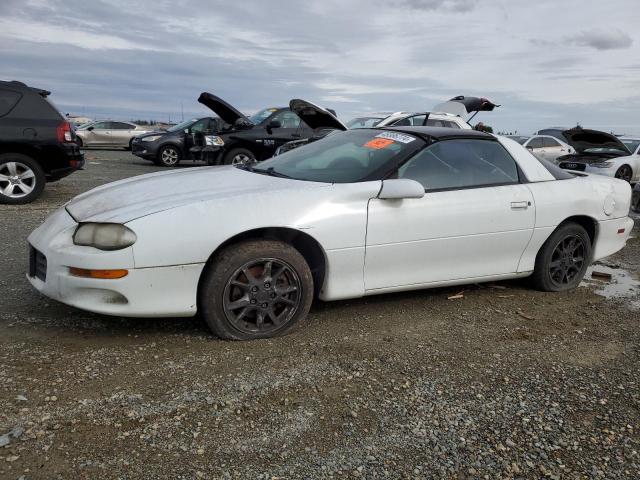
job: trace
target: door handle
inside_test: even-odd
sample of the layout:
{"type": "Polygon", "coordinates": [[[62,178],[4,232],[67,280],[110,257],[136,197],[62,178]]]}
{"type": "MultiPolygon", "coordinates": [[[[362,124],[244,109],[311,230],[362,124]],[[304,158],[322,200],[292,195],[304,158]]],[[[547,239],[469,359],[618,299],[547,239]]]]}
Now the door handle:
{"type": "Polygon", "coordinates": [[[530,202],[526,201],[518,201],[516,202],[511,202],[511,209],[527,209],[531,204],[530,202]]]}

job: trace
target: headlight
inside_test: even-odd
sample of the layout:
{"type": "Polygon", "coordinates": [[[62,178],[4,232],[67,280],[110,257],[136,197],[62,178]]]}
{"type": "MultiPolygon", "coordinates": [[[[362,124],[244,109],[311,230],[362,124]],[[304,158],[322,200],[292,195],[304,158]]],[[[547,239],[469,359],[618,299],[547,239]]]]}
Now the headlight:
{"type": "Polygon", "coordinates": [[[224,142],[222,138],[218,136],[205,136],[205,142],[206,146],[224,146],[224,142]]]}
{"type": "Polygon", "coordinates": [[[83,223],[78,226],[73,236],[74,245],[89,246],[102,250],[116,250],[123,249],[132,245],[136,242],[137,238],[134,232],[122,224],[110,223],[83,223]]]}
{"type": "Polygon", "coordinates": [[[142,136],[141,141],[150,142],[158,140],[160,137],[161,139],[161,135],[153,135],[151,136],[143,137],[142,136]]]}
{"type": "Polygon", "coordinates": [[[613,166],[614,164],[615,163],[610,161],[607,161],[603,162],[599,162],[590,164],[590,166],[597,168],[608,168],[613,166]]]}

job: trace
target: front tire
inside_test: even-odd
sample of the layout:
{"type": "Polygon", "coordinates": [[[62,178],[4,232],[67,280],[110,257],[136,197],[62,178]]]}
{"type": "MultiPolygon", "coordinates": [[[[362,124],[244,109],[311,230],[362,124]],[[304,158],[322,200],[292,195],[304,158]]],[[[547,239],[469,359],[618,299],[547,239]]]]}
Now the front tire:
{"type": "Polygon", "coordinates": [[[177,166],[180,160],[180,153],[177,147],[172,145],[168,145],[161,148],[158,153],[157,160],[158,160],[157,164],[166,167],[173,167],[177,166]]]}
{"type": "Polygon", "coordinates": [[[582,280],[591,261],[592,249],[591,240],[586,230],[580,225],[573,223],[567,223],[558,227],[542,246],[537,256],[532,281],[535,287],[543,291],[556,292],[570,290],[577,287],[582,280]]]}
{"type": "Polygon", "coordinates": [[[250,150],[243,148],[236,148],[229,151],[224,157],[223,164],[226,165],[241,165],[252,164],[256,163],[256,158],[254,154],[250,150]]]}
{"type": "Polygon", "coordinates": [[[615,178],[621,179],[626,181],[630,183],[633,175],[631,167],[628,165],[621,165],[615,174],[615,178]]]}
{"type": "Polygon", "coordinates": [[[44,189],[46,181],[45,174],[38,162],[26,155],[15,153],[0,154],[0,204],[27,204],[39,197],[44,189]]]}
{"type": "Polygon", "coordinates": [[[298,250],[283,241],[251,240],[229,246],[214,258],[205,269],[199,291],[199,311],[214,334],[223,339],[236,340],[250,340],[285,335],[307,323],[307,315],[313,299],[314,288],[312,275],[307,263],[298,250]]]}

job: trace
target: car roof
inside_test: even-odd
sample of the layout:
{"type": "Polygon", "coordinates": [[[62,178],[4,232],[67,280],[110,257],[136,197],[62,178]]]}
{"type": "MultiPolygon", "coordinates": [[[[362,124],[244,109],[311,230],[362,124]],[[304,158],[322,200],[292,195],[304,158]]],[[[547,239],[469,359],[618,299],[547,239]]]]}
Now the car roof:
{"type": "Polygon", "coordinates": [[[36,93],[44,97],[46,97],[52,93],[46,90],[40,89],[33,87],[31,87],[20,81],[13,80],[11,81],[0,81],[0,87],[3,87],[15,90],[22,91],[31,91],[36,93]]]}
{"type": "Polygon", "coordinates": [[[489,140],[497,140],[496,137],[488,133],[469,129],[462,129],[442,127],[416,126],[391,126],[389,127],[380,127],[380,129],[403,132],[419,136],[425,139],[433,139],[462,138],[475,138],[489,140]]]}

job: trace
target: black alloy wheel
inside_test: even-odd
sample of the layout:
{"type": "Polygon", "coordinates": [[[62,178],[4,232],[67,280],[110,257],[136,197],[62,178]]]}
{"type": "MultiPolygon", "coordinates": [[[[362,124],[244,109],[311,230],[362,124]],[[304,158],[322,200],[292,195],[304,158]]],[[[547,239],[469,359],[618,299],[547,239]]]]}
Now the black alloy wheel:
{"type": "Polygon", "coordinates": [[[585,262],[585,254],[586,248],[581,237],[576,235],[572,235],[564,238],[557,244],[552,254],[551,261],[549,264],[549,275],[552,281],[561,288],[567,285],[571,285],[582,270],[585,262]]]}

